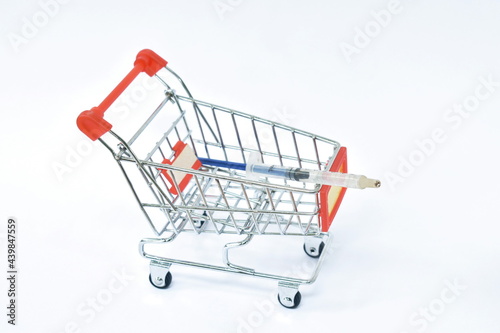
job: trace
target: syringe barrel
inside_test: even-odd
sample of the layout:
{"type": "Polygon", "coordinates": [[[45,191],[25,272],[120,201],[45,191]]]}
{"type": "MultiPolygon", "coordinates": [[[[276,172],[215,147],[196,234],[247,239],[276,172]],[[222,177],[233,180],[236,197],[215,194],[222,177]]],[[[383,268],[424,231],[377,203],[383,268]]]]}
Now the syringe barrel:
{"type": "Polygon", "coordinates": [[[302,181],[307,182],[307,178],[309,177],[309,170],[302,169],[298,168],[278,166],[274,165],[254,164],[247,164],[246,170],[247,176],[251,178],[257,176],[265,176],[285,179],[289,180],[302,181]]]}
{"type": "Polygon", "coordinates": [[[253,178],[260,176],[270,177],[312,183],[351,188],[363,188],[366,186],[360,186],[360,179],[365,177],[360,175],[348,174],[344,173],[315,170],[287,167],[272,165],[267,165],[255,163],[256,164],[247,164],[246,171],[248,177],[253,178]]]}
{"type": "Polygon", "coordinates": [[[314,170],[310,170],[309,173],[310,175],[308,179],[303,181],[314,183],[351,188],[359,188],[359,181],[362,176],[358,175],[342,173],[338,172],[333,172],[314,170]]]}

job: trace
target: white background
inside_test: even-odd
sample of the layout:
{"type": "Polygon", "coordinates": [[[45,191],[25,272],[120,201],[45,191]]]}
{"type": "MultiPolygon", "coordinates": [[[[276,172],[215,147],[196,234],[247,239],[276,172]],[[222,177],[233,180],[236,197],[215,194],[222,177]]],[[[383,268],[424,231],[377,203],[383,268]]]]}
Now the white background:
{"type": "MultiPolygon", "coordinates": [[[[0,172],[1,268],[6,271],[6,225],[8,217],[17,217],[19,230],[18,326],[6,324],[7,284],[3,277],[0,283],[1,332],[119,332],[156,331],[259,332],[328,330],[338,332],[499,332],[500,297],[498,180],[500,85],[496,84],[465,118],[446,118],[454,104],[473,102],[482,78],[500,82],[500,4],[495,1],[395,1],[396,13],[385,17],[390,1],[239,1],[235,0],[171,1],[68,1],[55,6],[31,1],[3,1],[0,7],[0,45],[1,53],[0,172]],[[152,236],[119,170],[103,147],[96,145],[59,178],[54,165],[67,165],[68,157],[88,139],[74,125],[78,113],[98,104],[131,67],[137,51],[148,47],[164,57],[187,83],[196,98],[277,120],[284,115],[287,124],[335,139],[348,148],[350,172],[381,178],[384,186],[378,190],[348,191],[332,228],[334,243],[316,284],[301,288],[303,298],[299,309],[286,310],[275,302],[275,282],[174,266],[172,287],[162,291],[149,286],[147,262],[136,252],[139,238],[152,236]],[[443,132],[441,142],[427,145],[427,156],[417,142],[428,142],[435,130],[443,132]],[[106,302],[93,311],[89,302],[97,296],[106,302]],[[342,50],[348,44],[358,51],[347,57],[342,50]],[[410,170],[401,166],[411,158],[417,165],[410,170]],[[114,275],[124,274],[131,279],[120,284],[114,275]],[[462,286],[455,294],[448,286],[451,282],[462,286]],[[376,21],[374,12],[382,16],[384,28],[376,21]],[[359,37],[366,28],[371,36],[359,37]]],[[[243,261],[256,261],[281,273],[310,265],[299,244],[287,239],[260,239],[240,253],[243,261]],[[273,253],[286,255],[286,261],[263,260],[273,253]]],[[[196,252],[203,258],[212,252],[217,260],[226,238],[186,237],[171,245],[175,253],[196,252]]]]}

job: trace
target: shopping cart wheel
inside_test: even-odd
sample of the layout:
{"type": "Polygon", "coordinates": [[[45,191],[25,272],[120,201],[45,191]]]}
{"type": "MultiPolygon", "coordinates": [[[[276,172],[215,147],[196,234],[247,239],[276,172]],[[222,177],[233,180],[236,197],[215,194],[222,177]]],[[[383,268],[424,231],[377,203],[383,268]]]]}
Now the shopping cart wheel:
{"type": "Polygon", "coordinates": [[[170,263],[152,260],[150,263],[150,273],[149,278],[150,282],[153,286],[157,288],[162,289],[168,288],[171,283],[172,279],[172,275],[169,270],[171,265],[170,263]]]}
{"type": "Polygon", "coordinates": [[[311,257],[314,258],[319,258],[321,255],[326,244],[322,241],[319,242],[319,244],[317,239],[307,240],[306,238],[305,244],[304,242],[303,248],[306,254],[311,257]]]}
{"type": "MultiPolygon", "coordinates": [[[[204,219],[198,219],[200,220],[194,219],[193,222],[194,222],[194,226],[198,229],[201,229],[205,223],[207,221],[204,219]]],[[[202,214],[202,215],[206,217],[208,217],[208,215],[206,211],[202,214]]]]}
{"type": "Polygon", "coordinates": [[[278,300],[281,305],[287,308],[295,308],[300,304],[301,300],[301,294],[298,290],[293,298],[289,296],[280,296],[282,295],[278,294],[278,300]]]}
{"type": "Polygon", "coordinates": [[[301,298],[301,294],[299,291],[299,284],[295,283],[292,283],[284,281],[280,281],[278,284],[278,300],[283,307],[290,308],[296,308],[300,304],[301,298]]]}
{"type": "Polygon", "coordinates": [[[155,287],[160,289],[164,289],[168,288],[171,283],[172,279],[172,275],[169,270],[164,278],[158,277],[158,275],[155,279],[155,281],[153,281],[151,273],[149,276],[149,280],[151,284],[155,287]]]}

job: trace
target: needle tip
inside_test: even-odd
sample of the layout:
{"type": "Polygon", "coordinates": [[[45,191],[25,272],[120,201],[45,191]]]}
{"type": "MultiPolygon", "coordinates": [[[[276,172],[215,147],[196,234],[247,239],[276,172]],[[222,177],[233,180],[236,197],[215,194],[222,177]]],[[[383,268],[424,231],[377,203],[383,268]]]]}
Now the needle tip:
{"type": "Polygon", "coordinates": [[[361,189],[368,188],[378,188],[382,185],[381,184],[380,180],[372,179],[371,179],[364,176],[359,179],[359,186],[361,189]]]}

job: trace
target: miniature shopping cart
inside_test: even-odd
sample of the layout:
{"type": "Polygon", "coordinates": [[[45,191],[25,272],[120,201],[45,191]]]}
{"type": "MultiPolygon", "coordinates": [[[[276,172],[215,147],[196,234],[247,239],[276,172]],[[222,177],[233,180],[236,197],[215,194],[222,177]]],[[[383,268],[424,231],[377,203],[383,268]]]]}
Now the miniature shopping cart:
{"type": "Polygon", "coordinates": [[[156,238],[143,238],[139,245],[141,255],[150,260],[150,283],[157,288],[167,288],[172,281],[171,265],[184,265],[278,280],[278,300],[284,307],[295,308],[301,301],[299,286],[312,283],[316,280],[331,238],[329,228],[346,191],[345,187],[303,183],[299,180],[264,177],[249,178],[244,170],[232,168],[230,163],[248,164],[249,156],[253,154],[267,164],[347,173],[346,148],[332,140],[275,122],[234,110],[194,99],[181,78],[167,66],[167,62],[150,50],[143,50],[138,54],[132,70],[99,106],[81,113],[77,121],[79,129],[93,140],[98,140],[113,154],[156,238]],[[235,264],[228,259],[230,250],[248,244],[255,235],[274,235],[296,237],[304,237],[304,249],[307,255],[318,260],[310,278],[276,275],[235,264]],[[104,113],[122,95],[142,71],[150,76],[145,79],[158,80],[161,92],[154,97],[159,98],[158,105],[139,128],[131,132],[128,141],[111,130],[112,125],[103,119],[104,113]],[[146,252],[146,246],[174,241],[181,233],[241,235],[241,240],[227,243],[223,248],[223,265],[218,265],[163,257],[146,252]],[[227,162],[225,166],[205,165],[199,161],[211,159],[227,162]],[[177,84],[182,94],[173,88],[177,84]]]}

